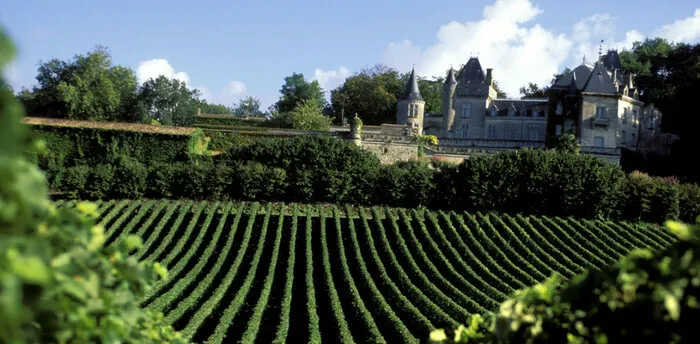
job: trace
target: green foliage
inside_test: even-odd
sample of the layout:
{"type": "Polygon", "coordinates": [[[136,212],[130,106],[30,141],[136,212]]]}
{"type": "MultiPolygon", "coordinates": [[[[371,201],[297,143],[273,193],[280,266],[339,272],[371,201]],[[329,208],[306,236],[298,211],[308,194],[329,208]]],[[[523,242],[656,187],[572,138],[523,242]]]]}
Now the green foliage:
{"type": "MultiPolygon", "coordinates": [[[[680,196],[679,198],[680,185],[673,181],[657,177],[651,177],[645,173],[637,172],[633,172],[627,175],[624,185],[623,192],[625,200],[624,205],[622,209],[624,217],[631,220],[657,223],[661,223],[667,219],[678,219],[680,215],[680,196]]],[[[700,213],[692,215],[686,213],[684,220],[691,220],[700,213]]],[[[697,208],[697,204],[688,204],[683,207],[693,207],[697,208]]],[[[694,202],[696,200],[690,199],[686,201],[694,202]]]]}
{"type": "Polygon", "coordinates": [[[93,50],[84,55],[77,55],[70,61],[55,59],[39,64],[37,79],[38,85],[30,92],[24,92],[20,97],[29,112],[35,116],[40,116],[101,121],[131,121],[133,106],[136,95],[136,76],[132,70],[123,66],[113,65],[111,55],[106,47],[98,46],[93,50]]]}
{"type": "Polygon", "coordinates": [[[253,127],[280,128],[283,124],[276,120],[249,119],[233,116],[200,116],[195,118],[195,126],[200,126],[203,128],[217,126],[218,129],[234,129],[245,128],[247,129],[253,127]]]}
{"type": "Polygon", "coordinates": [[[548,88],[547,86],[541,87],[534,83],[528,83],[528,85],[521,87],[519,91],[522,96],[521,99],[538,98],[547,98],[547,94],[548,88]]]}
{"type": "Polygon", "coordinates": [[[291,76],[285,77],[284,83],[280,90],[281,96],[279,100],[275,104],[275,110],[281,113],[286,113],[291,112],[296,109],[299,105],[304,103],[304,101],[309,102],[318,106],[320,111],[325,107],[326,103],[323,90],[317,80],[310,82],[306,81],[302,73],[293,73],[291,76]]]}
{"type": "Polygon", "coordinates": [[[146,166],[133,158],[127,157],[121,157],[118,161],[113,175],[114,191],[114,198],[125,199],[137,199],[142,198],[146,190],[147,182],[148,170],[146,166]]]}
{"type": "MultiPolygon", "coordinates": [[[[0,284],[0,343],[27,342],[141,342],[183,342],[172,328],[160,326],[158,316],[144,312],[139,308],[137,300],[158,277],[165,278],[165,269],[157,263],[140,262],[128,255],[142,245],[139,237],[127,237],[120,245],[104,247],[106,236],[103,228],[94,222],[98,215],[96,203],[78,203],[76,207],[56,208],[48,198],[48,186],[43,174],[21,154],[27,149],[27,128],[19,123],[23,111],[11,93],[0,89],[0,177],[3,181],[0,185],[0,284]]],[[[14,57],[14,49],[6,34],[0,30],[0,66],[4,66],[14,57]]]]}
{"type": "Polygon", "coordinates": [[[201,100],[198,106],[202,114],[211,114],[230,115],[233,113],[233,109],[231,107],[221,104],[210,104],[205,100],[201,100]]]}
{"type": "Polygon", "coordinates": [[[330,131],[332,120],[330,117],[325,116],[322,112],[321,104],[316,99],[310,99],[308,100],[301,100],[292,111],[282,114],[281,120],[284,126],[299,130],[312,131],[330,131]]]}
{"type": "Polygon", "coordinates": [[[150,79],[140,85],[138,93],[138,99],[139,109],[146,112],[143,117],[156,120],[163,125],[190,126],[194,123],[194,118],[196,113],[196,109],[199,105],[200,92],[197,90],[190,90],[187,86],[185,82],[177,79],[170,79],[162,75],[155,79],[150,79]]]}
{"type": "Polygon", "coordinates": [[[238,101],[238,104],[234,104],[232,114],[239,117],[263,117],[264,115],[260,108],[261,104],[260,99],[250,96],[238,101]]]}
{"type": "Polygon", "coordinates": [[[571,133],[564,133],[556,139],[556,143],[554,145],[554,149],[558,151],[569,153],[580,153],[580,145],[575,135],[571,133]]]}
{"type": "Polygon", "coordinates": [[[635,250],[611,267],[584,273],[567,282],[556,274],[542,283],[520,291],[501,304],[497,312],[471,316],[467,321],[467,326],[462,325],[451,331],[437,330],[430,334],[432,342],[451,343],[509,343],[513,342],[532,343],[626,343],[639,342],[670,343],[693,342],[698,340],[694,325],[700,313],[700,305],[697,300],[700,288],[697,272],[700,267],[700,217],[694,227],[672,221],[666,223],[666,227],[682,240],[665,249],[655,252],[648,249],[635,250]]]}

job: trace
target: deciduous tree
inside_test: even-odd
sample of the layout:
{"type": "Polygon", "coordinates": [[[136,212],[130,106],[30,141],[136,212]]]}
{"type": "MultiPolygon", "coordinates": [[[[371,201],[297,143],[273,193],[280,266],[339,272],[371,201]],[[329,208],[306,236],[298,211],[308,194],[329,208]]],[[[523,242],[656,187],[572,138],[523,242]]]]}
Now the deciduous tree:
{"type": "Polygon", "coordinates": [[[197,106],[200,102],[199,98],[201,93],[197,90],[192,90],[188,89],[185,83],[177,79],[170,79],[162,75],[155,79],[150,79],[142,84],[139,89],[138,98],[138,106],[141,112],[145,111],[148,118],[153,119],[164,125],[187,126],[193,124],[197,106]]]}
{"type": "Polygon", "coordinates": [[[239,101],[237,104],[234,104],[233,111],[233,115],[243,117],[263,117],[264,115],[260,109],[261,103],[259,99],[251,96],[249,96],[239,101]]]}
{"type": "Polygon", "coordinates": [[[303,73],[293,73],[292,75],[285,78],[285,82],[280,90],[281,96],[279,100],[274,104],[277,111],[282,113],[291,111],[295,109],[297,105],[306,100],[307,101],[311,100],[318,104],[322,110],[326,103],[324,96],[324,92],[317,80],[309,82],[305,79],[303,73]]]}

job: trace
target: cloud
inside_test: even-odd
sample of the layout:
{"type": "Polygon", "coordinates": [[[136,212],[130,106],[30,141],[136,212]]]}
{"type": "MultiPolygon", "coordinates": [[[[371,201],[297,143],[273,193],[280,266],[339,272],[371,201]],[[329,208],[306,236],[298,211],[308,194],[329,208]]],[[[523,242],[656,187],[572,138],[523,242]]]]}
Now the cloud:
{"type": "Polygon", "coordinates": [[[184,82],[189,88],[190,78],[186,72],[175,72],[175,70],[166,59],[158,58],[139,62],[136,73],[138,83],[142,83],[152,78],[154,79],[162,75],[171,79],[177,79],[184,82]]]}
{"type": "Polygon", "coordinates": [[[700,8],[694,10],[694,16],[677,20],[670,24],[665,25],[656,31],[656,36],[661,37],[673,42],[689,42],[694,43],[700,41],[700,8]]]}
{"type": "Polygon", "coordinates": [[[642,33],[636,30],[631,30],[625,33],[625,38],[620,41],[616,40],[616,24],[617,18],[607,13],[597,13],[580,20],[573,26],[571,38],[575,46],[572,52],[572,57],[575,61],[579,61],[585,56],[588,62],[594,62],[600,51],[602,42],[603,54],[609,49],[623,50],[632,48],[634,42],[639,41],[643,41],[645,37],[642,33]]]}
{"type": "Polygon", "coordinates": [[[560,71],[560,66],[569,58],[572,42],[566,35],[553,33],[537,24],[526,25],[537,17],[543,11],[527,0],[497,0],[494,4],[484,7],[481,20],[469,22],[461,22],[453,21],[440,27],[437,33],[435,43],[423,50],[415,46],[408,40],[389,44],[382,54],[382,62],[401,71],[407,71],[415,60],[417,74],[428,77],[437,76],[444,76],[451,65],[456,68],[465,63],[470,56],[478,56],[483,68],[493,68],[495,77],[500,87],[512,97],[518,97],[520,87],[530,82],[547,83],[551,80],[552,75],[560,71]]]}
{"type": "Polygon", "coordinates": [[[21,85],[21,71],[18,63],[15,59],[15,61],[9,63],[2,72],[4,78],[10,86],[12,86],[13,90],[16,92],[20,91],[21,85]]]}
{"type": "Polygon", "coordinates": [[[317,80],[322,88],[327,92],[340,86],[351,74],[350,70],[343,66],[341,66],[336,70],[329,70],[315,69],[314,74],[314,80],[317,80]]]}

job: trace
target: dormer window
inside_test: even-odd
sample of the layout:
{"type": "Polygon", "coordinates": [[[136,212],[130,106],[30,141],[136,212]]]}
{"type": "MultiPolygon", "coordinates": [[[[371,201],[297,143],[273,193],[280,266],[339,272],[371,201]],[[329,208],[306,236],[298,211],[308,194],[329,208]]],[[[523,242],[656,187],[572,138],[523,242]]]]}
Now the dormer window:
{"type": "Polygon", "coordinates": [[[561,102],[557,103],[555,114],[558,115],[562,115],[563,111],[563,106],[561,102]]]}
{"type": "Polygon", "coordinates": [[[490,114],[495,117],[497,113],[496,109],[491,109],[490,114]]]}
{"type": "Polygon", "coordinates": [[[534,117],[538,117],[539,115],[539,109],[536,107],[532,109],[532,116],[534,117]]]}
{"type": "Polygon", "coordinates": [[[511,107],[510,109],[509,107],[509,111],[508,116],[512,117],[515,116],[515,109],[511,107]]]}

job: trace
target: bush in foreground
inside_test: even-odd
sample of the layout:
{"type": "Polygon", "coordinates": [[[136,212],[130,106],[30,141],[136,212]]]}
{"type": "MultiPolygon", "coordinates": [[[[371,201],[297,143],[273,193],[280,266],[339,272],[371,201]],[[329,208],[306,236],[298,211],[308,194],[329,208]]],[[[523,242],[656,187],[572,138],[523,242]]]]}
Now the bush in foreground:
{"type": "Polygon", "coordinates": [[[467,320],[467,324],[453,330],[436,330],[431,333],[431,341],[445,343],[459,342],[466,343],[695,343],[700,342],[700,335],[696,327],[700,311],[700,216],[696,225],[690,226],[677,222],[669,221],[667,225],[681,240],[665,250],[655,253],[645,249],[634,251],[611,268],[586,272],[564,285],[556,275],[543,283],[517,292],[513,297],[502,303],[498,311],[484,316],[475,315],[467,320]]]}
{"type": "MultiPolygon", "coordinates": [[[[167,271],[157,263],[139,262],[128,254],[142,245],[138,237],[129,236],[118,245],[108,248],[104,246],[106,236],[102,227],[94,224],[97,213],[96,205],[82,202],[74,209],[55,209],[48,197],[48,185],[43,173],[22,155],[26,151],[27,129],[19,123],[23,111],[10,91],[3,89],[0,93],[0,198],[0,343],[40,342],[45,343],[87,343],[120,342],[141,343],[162,342],[181,343],[180,335],[171,328],[159,326],[159,316],[146,313],[139,308],[138,299],[157,278],[167,276],[167,271]]],[[[13,56],[14,49],[5,33],[0,30],[0,66],[6,65],[13,56]]],[[[72,171],[73,184],[82,184],[89,180],[80,168],[72,171]]],[[[41,151],[41,144],[35,144],[34,150],[41,151]]]]}

